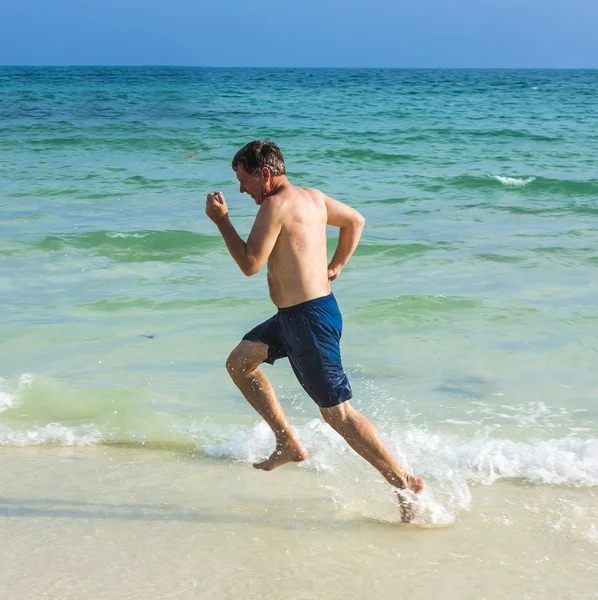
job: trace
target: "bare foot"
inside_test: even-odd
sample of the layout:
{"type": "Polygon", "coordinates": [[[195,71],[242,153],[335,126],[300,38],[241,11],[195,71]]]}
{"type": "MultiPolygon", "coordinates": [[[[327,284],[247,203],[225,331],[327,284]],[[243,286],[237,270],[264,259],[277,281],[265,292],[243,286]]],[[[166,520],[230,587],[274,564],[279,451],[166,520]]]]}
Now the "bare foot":
{"type": "Polygon", "coordinates": [[[422,492],[424,488],[424,482],[423,478],[419,477],[408,476],[407,484],[404,489],[414,493],[412,494],[399,491],[397,493],[401,515],[401,522],[406,523],[413,521],[416,515],[416,503],[417,501],[414,495],[422,492]]]}
{"type": "Polygon", "coordinates": [[[278,444],[276,450],[272,453],[268,459],[260,463],[254,463],[254,468],[266,471],[270,471],[289,462],[300,462],[308,458],[308,453],[301,445],[297,445],[286,447],[278,444]]]}
{"type": "Polygon", "coordinates": [[[424,488],[424,482],[423,478],[419,477],[410,477],[410,482],[408,486],[415,494],[418,494],[422,492],[424,488]]]}

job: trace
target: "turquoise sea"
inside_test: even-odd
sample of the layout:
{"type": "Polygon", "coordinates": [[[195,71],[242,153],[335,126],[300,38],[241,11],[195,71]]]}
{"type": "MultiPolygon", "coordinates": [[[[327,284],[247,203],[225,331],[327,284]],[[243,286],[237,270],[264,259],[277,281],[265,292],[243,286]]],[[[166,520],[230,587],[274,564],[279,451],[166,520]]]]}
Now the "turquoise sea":
{"type": "MultiPolygon", "coordinates": [[[[0,444],[3,448],[126,448],[134,453],[176,453],[235,467],[270,454],[273,439],[228,378],[223,363],[244,333],[274,313],[263,272],[247,279],[232,261],[215,227],[204,215],[205,195],[214,188],[225,193],[236,229],[246,237],[257,209],[249,196],[240,196],[230,161],[236,150],[252,139],[271,137],[282,147],[291,182],[317,188],[359,210],[367,220],[361,244],[333,288],[344,316],[343,359],[354,389],[354,405],[372,419],[405,465],[427,480],[429,495],[421,514],[421,524],[458,526],[470,514],[484,514],[475,495],[513,481],[540,495],[550,490],[550,505],[532,501],[510,520],[520,524],[535,514],[548,536],[575,535],[595,555],[598,532],[598,70],[428,70],[133,68],[13,68],[0,68],[0,444]]],[[[316,407],[298,386],[287,362],[265,367],[312,457],[285,477],[316,475],[319,487],[353,518],[392,524],[392,502],[383,484],[322,422],[316,407]]],[[[330,253],[334,251],[335,231],[330,230],[330,253]]]]}

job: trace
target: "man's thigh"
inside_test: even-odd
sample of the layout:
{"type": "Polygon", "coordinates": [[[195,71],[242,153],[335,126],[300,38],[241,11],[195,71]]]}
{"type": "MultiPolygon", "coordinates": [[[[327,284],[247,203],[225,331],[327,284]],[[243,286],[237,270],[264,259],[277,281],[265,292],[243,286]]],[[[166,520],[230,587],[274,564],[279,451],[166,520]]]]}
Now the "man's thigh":
{"type": "Polygon", "coordinates": [[[251,342],[265,344],[268,348],[267,357],[261,362],[266,362],[273,365],[277,359],[287,357],[287,351],[286,346],[282,337],[278,321],[275,315],[269,319],[254,328],[243,337],[243,342],[251,342]]]}
{"type": "Polygon", "coordinates": [[[231,353],[227,361],[227,368],[229,371],[248,372],[252,371],[268,359],[269,346],[263,342],[251,341],[243,339],[234,349],[231,353]]]}

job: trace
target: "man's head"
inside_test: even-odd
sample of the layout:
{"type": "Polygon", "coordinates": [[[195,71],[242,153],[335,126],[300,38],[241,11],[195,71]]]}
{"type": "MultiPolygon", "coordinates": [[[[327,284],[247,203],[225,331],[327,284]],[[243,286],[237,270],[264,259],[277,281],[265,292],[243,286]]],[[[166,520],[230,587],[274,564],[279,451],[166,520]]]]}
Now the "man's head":
{"type": "Polygon", "coordinates": [[[272,178],[287,175],[283,156],[279,147],[270,138],[262,141],[253,141],[247,144],[236,153],[232,161],[232,167],[235,172],[240,183],[240,192],[249,194],[257,204],[261,204],[272,186],[272,178]]]}

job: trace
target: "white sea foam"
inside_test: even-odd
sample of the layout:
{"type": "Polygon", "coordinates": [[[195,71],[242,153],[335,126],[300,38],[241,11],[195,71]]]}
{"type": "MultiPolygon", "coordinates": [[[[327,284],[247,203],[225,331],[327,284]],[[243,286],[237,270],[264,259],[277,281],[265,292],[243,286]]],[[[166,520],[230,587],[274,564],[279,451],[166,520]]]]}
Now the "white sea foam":
{"type": "Polygon", "coordinates": [[[12,408],[15,404],[15,396],[6,392],[0,392],[0,413],[9,408],[12,408]]]}
{"type": "MultiPolygon", "coordinates": [[[[406,467],[417,473],[440,480],[459,479],[474,483],[490,484],[502,478],[518,478],[541,484],[566,484],[578,486],[598,486],[598,439],[580,439],[573,437],[541,441],[534,443],[500,439],[479,435],[466,439],[415,428],[383,434],[391,449],[406,467]]],[[[226,431],[202,427],[187,432],[206,454],[247,462],[252,462],[263,458],[271,452],[273,445],[273,436],[265,424],[261,423],[250,429],[244,428],[226,431]]],[[[302,465],[325,471],[339,469],[352,453],[344,441],[331,429],[318,419],[298,428],[298,433],[311,452],[311,458],[302,465]]]]}
{"type": "Polygon", "coordinates": [[[13,408],[19,405],[21,400],[21,393],[30,388],[33,381],[33,376],[28,373],[24,373],[20,377],[15,387],[11,386],[8,380],[0,378],[0,413],[8,409],[13,408]]]}
{"type": "MultiPolygon", "coordinates": [[[[457,437],[413,427],[381,434],[395,455],[407,469],[430,479],[452,486],[462,487],[469,483],[491,484],[503,478],[516,478],[539,484],[564,484],[582,487],[598,486],[598,439],[582,439],[572,436],[535,442],[525,442],[480,435],[457,437]]],[[[228,458],[232,460],[251,463],[266,458],[273,449],[273,435],[264,422],[251,427],[201,424],[194,426],[177,426],[178,441],[191,443],[208,456],[228,458]]],[[[315,419],[297,428],[298,434],[310,452],[310,458],[300,465],[305,468],[316,468],[320,473],[340,474],[356,471],[366,478],[370,478],[370,471],[365,462],[352,451],[338,434],[320,420],[315,419]]],[[[99,425],[90,423],[74,426],[62,423],[43,424],[16,430],[5,424],[0,426],[0,445],[36,445],[50,443],[69,445],[84,445],[115,441],[114,433],[99,425]]],[[[149,433],[143,438],[150,443],[154,441],[149,433]]]]}
{"type": "Polygon", "coordinates": [[[98,428],[92,425],[73,426],[69,426],[58,423],[50,423],[44,426],[37,426],[31,427],[25,430],[11,428],[0,424],[0,446],[8,446],[21,447],[47,445],[80,446],[93,445],[101,442],[103,438],[102,433],[98,428]]]}
{"type": "Polygon", "coordinates": [[[505,185],[512,186],[524,186],[534,181],[535,177],[521,178],[506,177],[497,175],[493,175],[492,178],[496,180],[505,185]]]}
{"type": "Polygon", "coordinates": [[[112,232],[107,232],[107,236],[111,238],[144,238],[151,234],[149,233],[142,233],[120,232],[114,232],[110,231],[112,232]]]}

